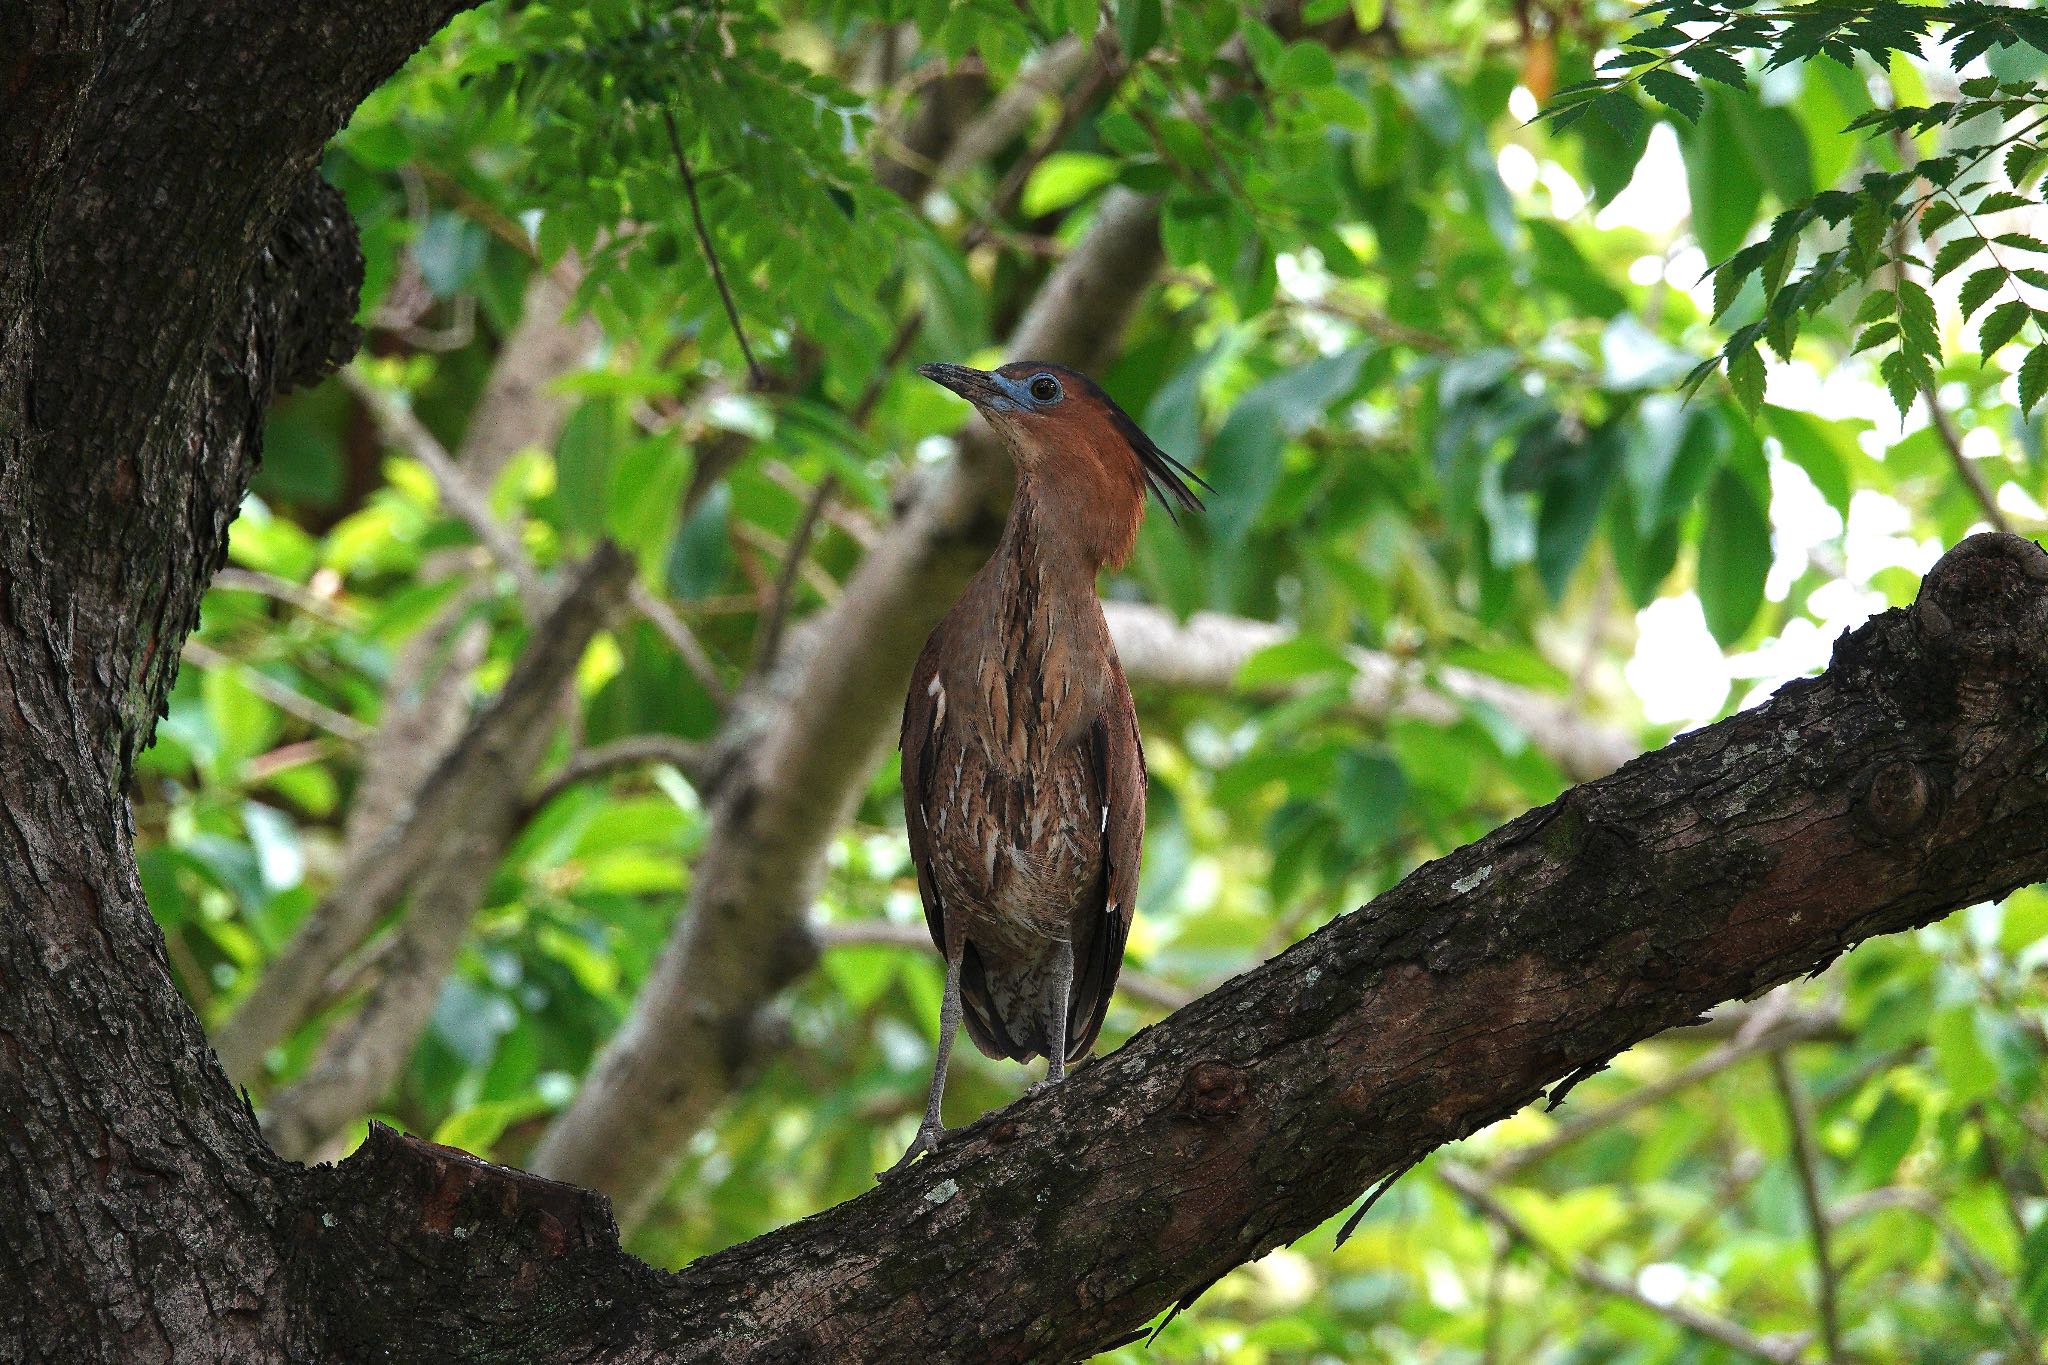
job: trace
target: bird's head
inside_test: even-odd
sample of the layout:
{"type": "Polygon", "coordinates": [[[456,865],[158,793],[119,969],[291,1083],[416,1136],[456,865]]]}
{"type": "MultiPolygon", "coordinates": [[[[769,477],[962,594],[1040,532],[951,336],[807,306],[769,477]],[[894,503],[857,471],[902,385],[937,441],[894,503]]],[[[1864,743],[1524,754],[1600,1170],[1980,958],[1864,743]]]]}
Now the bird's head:
{"type": "Polygon", "coordinates": [[[1116,402],[1090,379],[1065,366],[1027,359],[986,372],[955,364],[926,364],[918,372],[974,404],[1010,449],[1021,476],[1077,522],[1102,563],[1119,565],[1127,559],[1135,540],[1148,487],[1177,522],[1177,509],[1200,510],[1203,505],[1190,483],[1209,488],[1200,477],[1158,446],[1116,402]]]}

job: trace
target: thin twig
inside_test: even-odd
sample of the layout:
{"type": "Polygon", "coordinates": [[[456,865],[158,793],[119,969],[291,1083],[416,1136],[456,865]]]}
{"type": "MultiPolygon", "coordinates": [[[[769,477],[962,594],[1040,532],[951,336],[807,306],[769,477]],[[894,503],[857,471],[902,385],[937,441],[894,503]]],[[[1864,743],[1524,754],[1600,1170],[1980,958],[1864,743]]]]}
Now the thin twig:
{"type": "Polygon", "coordinates": [[[1830,1242],[1830,1224],[1820,1190],[1819,1158],[1812,1132],[1812,1118],[1805,1095],[1799,1089],[1784,1050],[1776,1050],[1769,1057],[1773,1079],[1792,1130],[1794,1165],[1809,1226],[1817,1280],[1816,1305],[1825,1359],[1833,1365],[1843,1360],[1839,1315],[1839,1277],[1830,1242]]]}
{"type": "Polygon", "coordinates": [[[1436,1165],[1436,1175],[1480,1213],[1564,1273],[1598,1292],[1626,1299],[1678,1325],[1768,1365],[1797,1365],[1804,1353],[1806,1337],[1761,1337],[1736,1323],[1683,1302],[1663,1302],[1644,1293],[1632,1279],[1610,1272],[1587,1258],[1558,1250],[1536,1236],[1505,1204],[1486,1181],[1475,1172],[1447,1161],[1436,1165]]]}
{"type": "Polygon", "coordinates": [[[1498,1181],[1513,1178],[1595,1131],[1605,1128],[1642,1109],[1657,1104],[1759,1054],[1775,1054],[1792,1045],[1828,1035],[1839,1026],[1833,1015],[1800,1013],[1771,1024],[1749,1036],[1740,1036],[1667,1076],[1639,1086],[1602,1107],[1580,1111],[1539,1142],[1506,1152],[1488,1168],[1488,1178],[1498,1181]]]}
{"type": "Polygon", "coordinates": [[[311,589],[277,575],[233,567],[224,567],[217,572],[209,585],[211,589],[246,592],[268,597],[338,625],[349,626],[357,623],[357,614],[344,605],[323,597],[311,589]]]}
{"type": "Polygon", "coordinates": [[[636,579],[629,589],[628,604],[666,638],[711,697],[722,706],[730,699],[730,693],[719,676],[711,657],[673,608],[636,579]]]}
{"type": "Polygon", "coordinates": [[[626,737],[577,752],[552,776],[528,804],[529,810],[537,811],[571,787],[624,768],[664,763],[677,769],[694,787],[703,785],[707,767],[707,746],[675,736],[664,734],[645,734],[626,737]]]}
{"type": "Polygon", "coordinates": [[[761,618],[750,676],[765,676],[775,664],[793,595],[796,581],[805,561],[821,515],[838,488],[837,473],[827,473],[817,483],[788,545],[769,603],[761,618]]]}
{"type": "Polygon", "coordinates": [[[182,650],[183,659],[201,668],[228,668],[237,671],[251,691],[286,712],[349,743],[361,743],[370,736],[371,728],[276,681],[252,666],[226,655],[195,639],[188,639],[182,650]]]}
{"type": "Polygon", "coordinates": [[[1932,1225],[1952,1257],[1989,1296],[2021,1352],[2020,1358],[2030,1362],[2042,1359],[2042,1339],[2031,1329],[2015,1298],[2012,1283],[1984,1258],[1946,1213],[1938,1199],[1924,1189],[1893,1185],[1846,1198],[1833,1209],[1830,1219],[1836,1228],[1872,1212],[1901,1208],[1917,1213],[1932,1225]]]}
{"type": "Polygon", "coordinates": [[[1973,462],[1965,453],[1958,433],[1950,416],[1940,403],[1933,385],[1926,384],[1920,389],[1933,429],[1964,484],[1984,514],[1987,521],[1996,532],[2010,533],[2011,527],[1994,495],[1973,462]]]}
{"type": "Polygon", "coordinates": [[[520,542],[517,531],[497,519],[484,495],[407,405],[375,384],[354,365],[340,371],[344,384],[365,404],[386,439],[422,465],[428,472],[445,507],[469,527],[494,560],[514,578],[525,614],[532,620],[540,615],[544,607],[540,572],[520,542]]]}
{"type": "Polygon", "coordinates": [[[766,388],[768,381],[750,346],[718,256],[710,237],[702,210],[695,179],[682,145],[672,113],[664,105],[662,117],[691,210],[696,235],[749,372],[750,383],[757,389],[766,388]]]}

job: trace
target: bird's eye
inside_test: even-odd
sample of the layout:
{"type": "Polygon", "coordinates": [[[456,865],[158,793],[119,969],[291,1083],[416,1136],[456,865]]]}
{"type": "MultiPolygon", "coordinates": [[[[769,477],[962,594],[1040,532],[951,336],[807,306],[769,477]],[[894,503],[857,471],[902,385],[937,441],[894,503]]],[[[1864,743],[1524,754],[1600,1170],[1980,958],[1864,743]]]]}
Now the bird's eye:
{"type": "Polygon", "coordinates": [[[1061,386],[1058,380],[1050,374],[1039,374],[1030,382],[1029,390],[1033,398],[1041,402],[1049,403],[1057,400],[1062,394],[1061,386]]]}

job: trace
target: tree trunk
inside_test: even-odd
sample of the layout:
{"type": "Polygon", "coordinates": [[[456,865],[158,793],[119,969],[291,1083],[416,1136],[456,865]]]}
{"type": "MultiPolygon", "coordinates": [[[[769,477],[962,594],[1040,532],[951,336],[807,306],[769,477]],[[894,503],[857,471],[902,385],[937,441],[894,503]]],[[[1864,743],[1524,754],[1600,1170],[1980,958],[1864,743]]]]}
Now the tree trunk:
{"type": "Polygon", "coordinates": [[[865,1197],[667,1276],[624,1255],[601,1197],[380,1130],[349,1162],[307,1171],[272,1154],[176,991],[137,879],[123,791],[132,757],[147,741],[256,454],[263,410],[277,389],[322,374],[351,346],[357,261],[350,225],[310,166],[349,108],[446,18],[450,5],[186,5],[84,11],[37,2],[0,18],[7,110],[0,122],[0,804],[0,1360],[1063,1360],[1112,1344],[1246,1259],[1318,1225],[1370,1182],[1594,1069],[1630,1043],[1825,963],[1863,937],[1904,929],[2048,875],[2048,555],[2013,536],[1974,537],[1935,566],[1913,610],[1889,612],[1841,641],[1829,672],[1527,814],[1078,1071],[1068,1084],[988,1117],[865,1197]]]}

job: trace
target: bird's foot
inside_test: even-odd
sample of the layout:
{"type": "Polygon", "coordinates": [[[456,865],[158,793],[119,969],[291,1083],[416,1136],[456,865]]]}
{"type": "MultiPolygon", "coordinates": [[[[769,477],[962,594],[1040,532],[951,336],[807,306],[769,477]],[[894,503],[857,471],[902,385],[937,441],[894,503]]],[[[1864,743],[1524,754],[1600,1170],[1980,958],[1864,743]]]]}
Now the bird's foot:
{"type": "Polygon", "coordinates": [[[878,1173],[878,1179],[893,1175],[911,1165],[920,1155],[935,1154],[945,1131],[942,1125],[927,1121],[921,1125],[916,1136],[901,1158],[885,1171],[878,1173]]]}
{"type": "Polygon", "coordinates": [[[1028,1086],[1025,1092],[1025,1098],[1030,1098],[1056,1087],[1063,1083],[1065,1077],[1064,1070],[1050,1072],[1044,1077],[1028,1086]]]}

